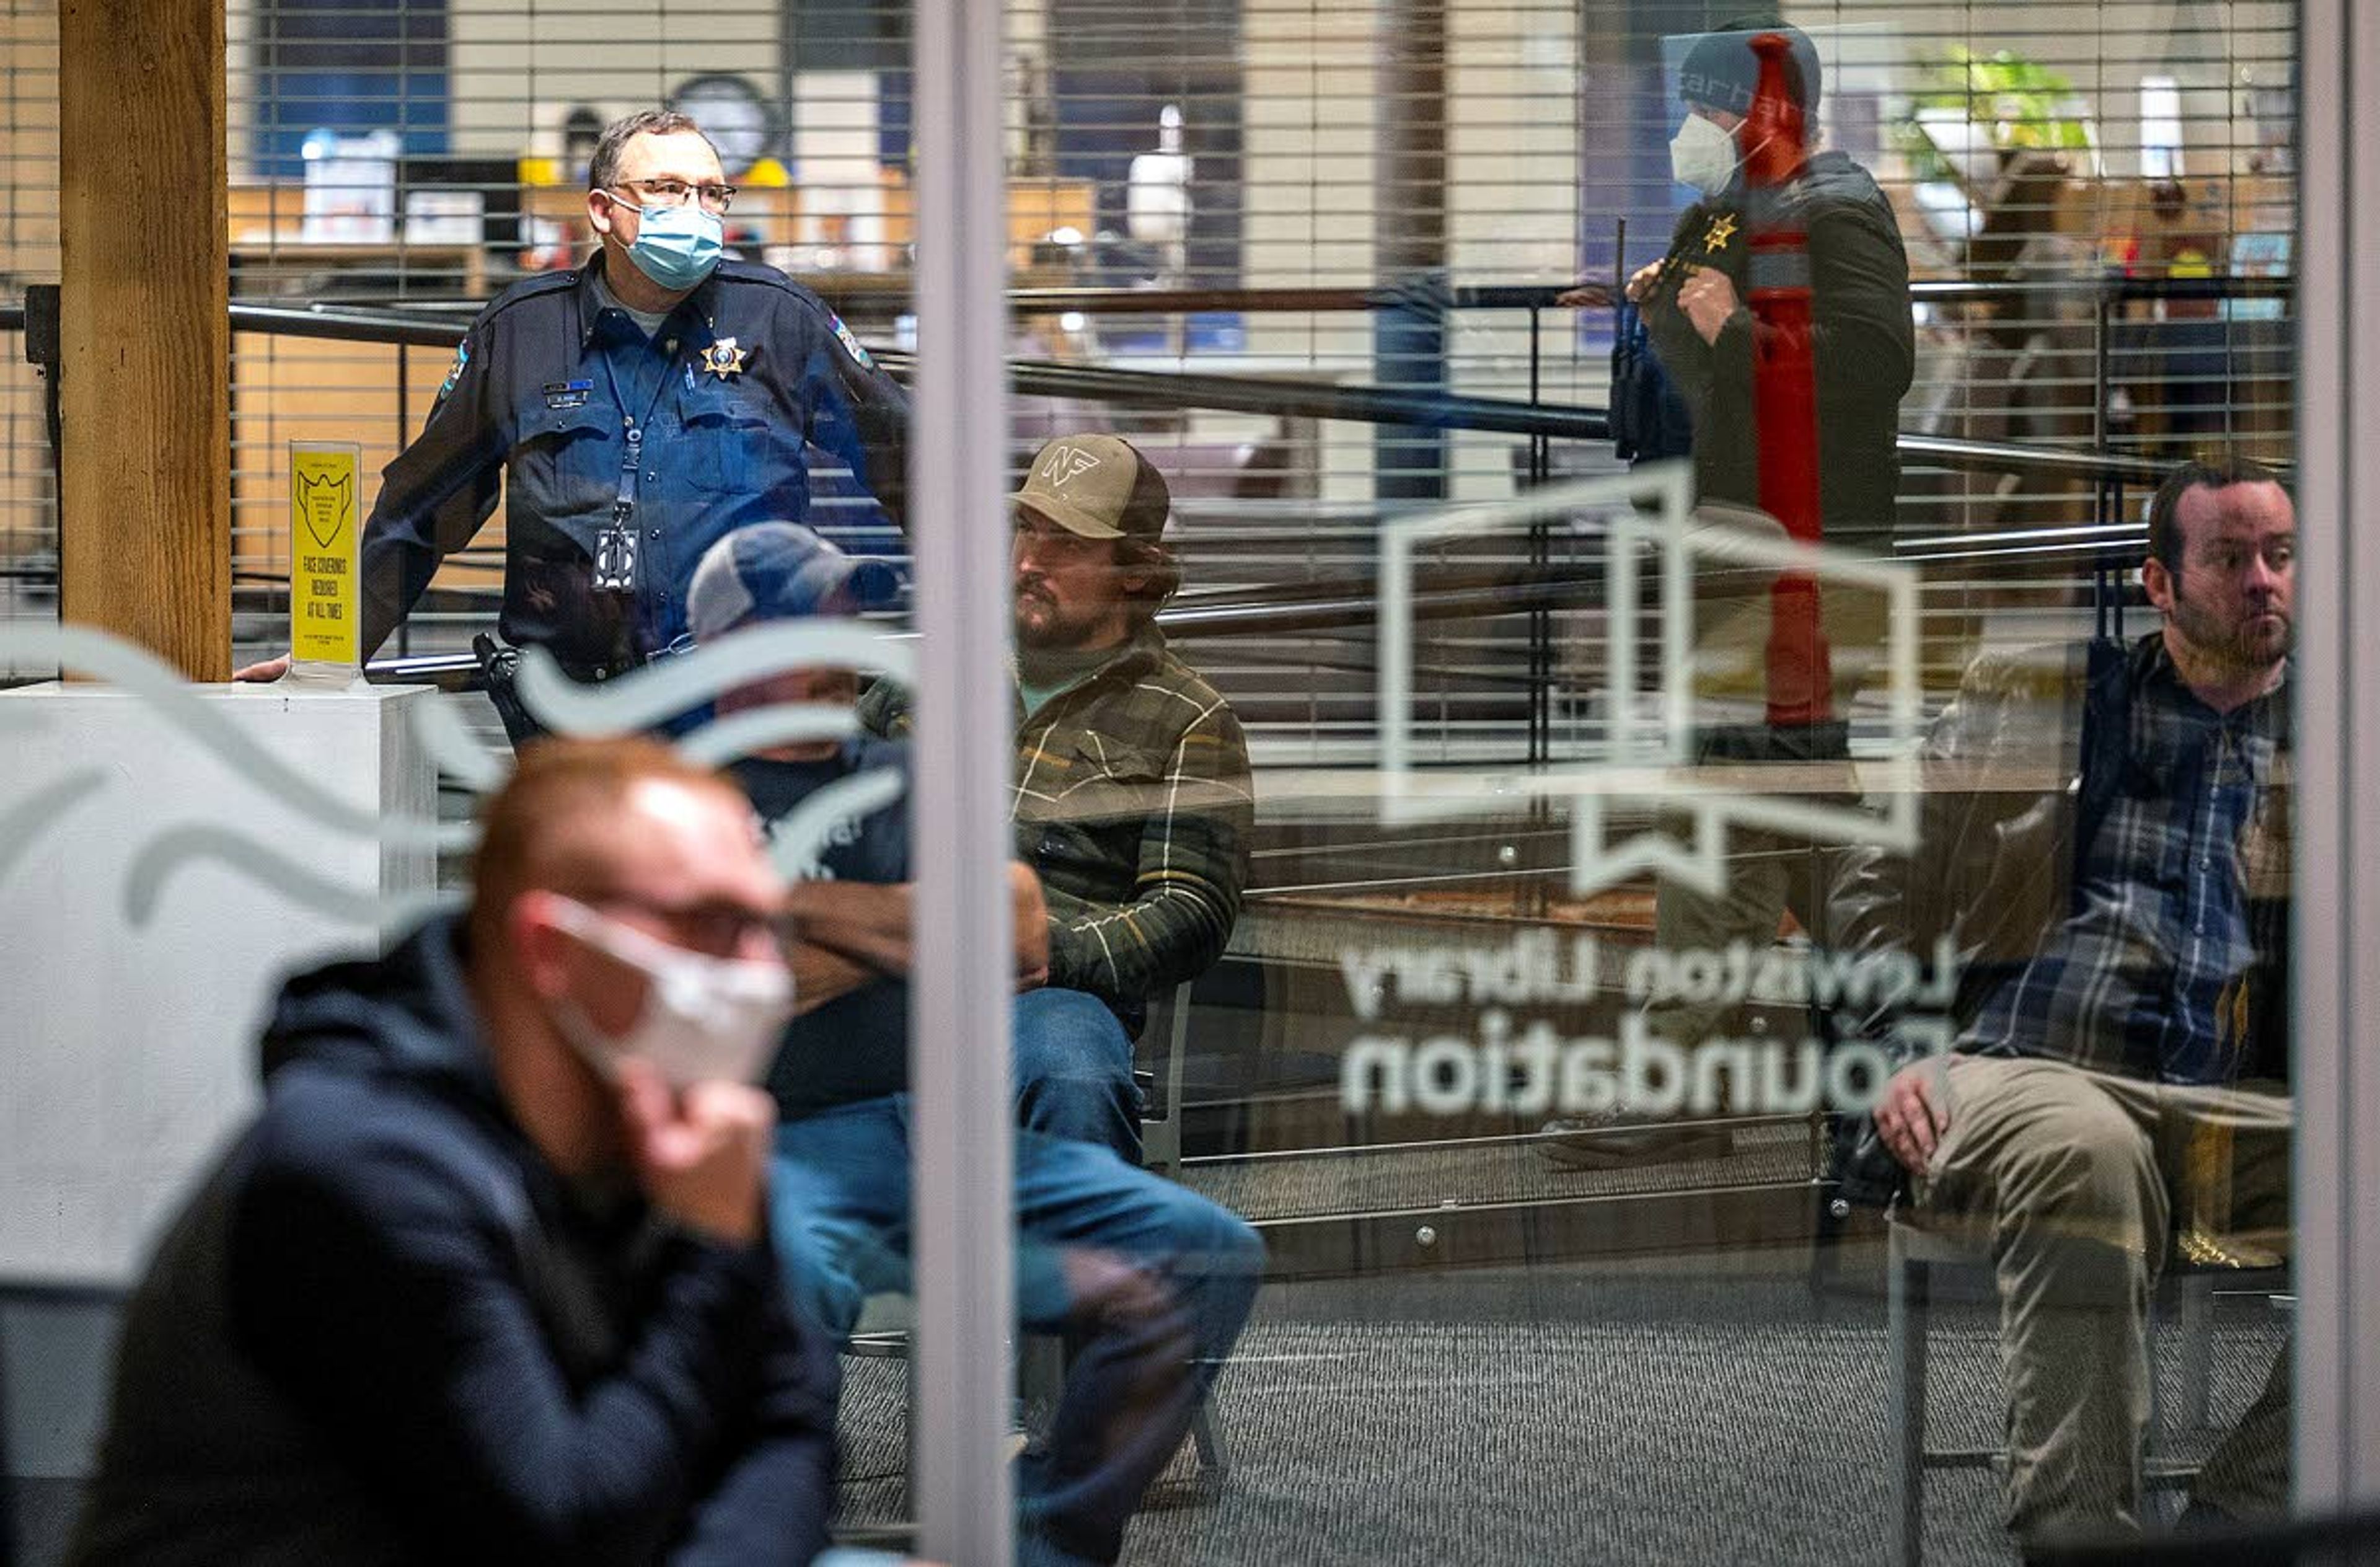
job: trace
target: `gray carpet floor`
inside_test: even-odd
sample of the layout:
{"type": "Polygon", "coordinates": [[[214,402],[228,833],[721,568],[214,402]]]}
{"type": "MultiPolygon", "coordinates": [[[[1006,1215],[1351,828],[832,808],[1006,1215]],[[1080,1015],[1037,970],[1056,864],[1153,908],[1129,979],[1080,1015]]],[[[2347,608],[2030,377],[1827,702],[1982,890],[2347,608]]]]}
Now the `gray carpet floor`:
{"type": "MultiPolygon", "coordinates": [[[[1132,1526],[1127,1563],[1881,1563],[1889,1495],[1883,1310],[1873,1244],[1840,1247],[1836,1289],[1813,1291],[1804,1248],[1473,1270],[1383,1272],[1357,1280],[1269,1284],[1218,1391],[1217,1415],[1232,1464],[1219,1483],[1184,1449],[1132,1526]]],[[[905,1516],[906,1366],[902,1361],[845,1359],[844,1516],[858,1524],[905,1516]]],[[[1989,1305],[1973,1298],[1937,1305],[1929,1385],[1935,1445],[1989,1447],[2000,1424],[1995,1332],[1989,1305]]],[[[2208,1428],[2163,1432],[2166,1452],[2201,1457],[2249,1402],[2282,1345],[2286,1319],[2258,1296],[2224,1296],[2214,1318],[2208,1428]]],[[[1988,1469],[1933,1474],[1925,1486],[1926,1561],[1998,1565],[2015,1561],[1999,1529],[1998,1479],[1988,1469]]],[[[75,1481],[19,1479],[9,1488],[20,1564],[55,1561],[79,1488],[75,1481]]],[[[2160,1392],[2168,1411],[2186,1408],[2177,1331],[2161,1343],[2160,1392]]],[[[95,1388],[103,1333],[67,1369],[95,1388]]]]}
{"type": "Polygon", "coordinates": [[[1427,1146],[1267,1156],[1259,1160],[1222,1160],[1191,1164],[1184,1179],[1202,1195],[1256,1222],[1318,1216],[1408,1211],[1453,1197],[1468,1207],[1767,1185],[1800,1185],[1811,1180],[1815,1158],[1806,1119],[1738,1124],[1729,1151],[1706,1157],[1629,1165],[1603,1171],[1563,1168],[1540,1156],[1536,1138],[1526,1136],[1427,1146]]]}
{"type": "MultiPolygon", "coordinates": [[[[1220,1485],[1202,1474],[1186,1446],[1132,1528],[1127,1562],[1882,1562],[1888,1495],[1882,1303],[1873,1293],[1873,1258],[1849,1257],[1840,1291],[1814,1294],[1799,1251],[1730,1259],[1584,1264],[1268,1286],[1219,1392],[1218,1412],[1232,1466],[1220,1485]]],[[[844,1516],[856,1523],[900,1516],[905,1368],[897,1362],[846,1362],[844,1516]]],[[[1991,1446],[2001,1416],[1990,1307],[1971,1300],[1936,1307],[1930,1438],[1936,1445],[1991,1446]]],[[[2202,1454],[2252,1397],[2282,1341],[2282,1320],[2257,1300],[2226,1301],[2216,1318],[2210,1428],[2164,1432],[2166,1450],[2202,1454]]],[[[2010,1563],[1993,1471],[1936,1472],[1925,1482],[1927,1561],[2010,1563]]],[[[2170,1342],[2160,1372],[2169,1408],[2181,1406],[2170,1342]]]]}

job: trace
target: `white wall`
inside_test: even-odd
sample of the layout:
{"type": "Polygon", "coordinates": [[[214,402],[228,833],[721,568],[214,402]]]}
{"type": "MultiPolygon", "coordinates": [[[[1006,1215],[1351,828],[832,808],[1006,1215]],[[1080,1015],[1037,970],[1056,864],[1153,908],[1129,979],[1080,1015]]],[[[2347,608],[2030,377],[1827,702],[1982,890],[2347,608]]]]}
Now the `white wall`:
{"type": "MultiPolygon", "coordinates": [[[[1352,5],[1316,6],[1304,0],[1249,0],[1245,12],[1245,280],[1250,286],[1375,285],[1375,164],[1380,7],[1352,5]]],[[[1447,29],[1449,268],[1463,283],[1565,281],[1576,254],[1578,135],[1575,6],[1551,0],[1451,0],[1447,29]]],[[[1306,355],[1351,381],[1371,377],[1371,324],[1365,315],[1260,317],[1250,323],[1251,348],[1261,354],[1306,355]]],[[[1526,362],[1526,328],[1522,316],[1465,313],[1451,346],[1458,390],[1517,395],[1526,362]]],[[[1509,487],[1508,438],[1463,438],[1453,448],[1458,494],[1500,493],[1509,487]]],[[[1330,431],[1325,492],[1341,499],[1366,494],[1371,456],[1368,431],[1342,426],[1330,431]]]]}
{"type": "MultiPolygon", "coordinates": [[[[547,149],[565,109],[584,102],[609,118],[655,105],[669,88],[690,75],[720,71],[747,73],[767,97],[777,91],[781,19],[779,0],[711,0],[676,5],[659,0],[579,0],[568,5],[515,0],[453,0],[448,8],[452,149],[457,156],[512,156],[547,149]]],[[[242,86],[257,68],[257,0],[226,0],[230,74],[230,143],[235,178],[247,171],[252,91],[242,86]]]]}
{"type": "MultiPolygon", "coordinates": [[[[257,1028],[281,977],[294,966],[374,949],[377,921],[321,912],[257,877],[255,862],[278,857],[361,898],[430,892],[436,871],[428,848],[393,848],[302,815],[128,693],[103,685],[30,686],[0,695],[0,732],[7,735],[10,764],[0,771],[0,967],[7,996],[0,1028],[0,1281],[128,1286],[153,1233],[258,1099],[257,1028]],[[220,829],[237,847],[172,859],[146,920],[129,907],[135,870],[178,829],[220,829]]],[[[405,721],[413,705],[439,698],[426,688],[320,689],[285,686],[191,688],[244,735],[374,819],[435,817],[435,773],[405,721]]]]}
{"type": "Polygon", "coordinates": [[[463,155],[499,155],[521,152],[534,131],[550,129],[556,107],[587,103],[609,118],[659,104],[669,88],[691,75],[722,71],[747,73],[766,98],[776,95],[781,29],[778,0],[706,0],[705,4],[661,5],[652,0],[577,0],[577,5],[528,6],[522,0],[459,0],[449,6],[455,151],[463,155]]]}
{"type": "MultiPolygon", "coordinates": [[[[1571,280],[1576,270],[1580,200],[1579,46],[1576,6],[1532,0],[1518,5],[1473,2],[1457,6],[1450,19],[1449,259],[1453,278],[1464,284],[1556,284],[1571,280]]],[[[1449,349],[1455,389],[1465,394],[1517,399],[1527,396],[1528,316],[1513,310],[1459,312],[1449,349]]],[[[1520,437],[1458,434],[1451,447],[1451,499],[1500,497],[1512,491],[1512,454],[1520,437]]],[[[1539,319],[1546,362],[1559,375],[1568,362],[1572,313],[1559,310],[1539,319]]],[[[1540,387],[1548,399],[1572,400],[1584,388],[1557,383],[1540,387]]],[[[1604,391],[1599,374],[1590,395],[1599,402],[1604,391]]]]}

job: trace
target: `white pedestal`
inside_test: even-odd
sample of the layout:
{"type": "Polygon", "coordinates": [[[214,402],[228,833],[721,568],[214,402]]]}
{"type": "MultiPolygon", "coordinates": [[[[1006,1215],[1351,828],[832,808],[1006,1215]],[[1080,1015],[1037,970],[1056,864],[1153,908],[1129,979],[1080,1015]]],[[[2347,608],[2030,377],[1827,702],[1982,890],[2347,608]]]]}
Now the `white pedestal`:
{"type": "MultiPolygon", "coordinates": [[[[359,907],[328,915],[257,876],[267,858],[285,861],[359,899],[433,890],[436,856],[427,844],[395,847],[297,810],[140,700],[106,686],[46,684],[0,697],[0,1281],[123,1286],[135,1279],[155,1228],[259,1098],[257,1030],[284,976],[316,961],[378,951],[382,932],[359,907]],[[145,920],[127,905],[142,869],[164,871],[145,920]],[[194,845],[197,852],[161,859],[159,844],[194,845]],[[229,835],[215,840],[181,834],[192,827],[229,835]]],[[[312,688],[280,685],[191,688],[240,733],[374,820],[435,818],[436,771],[410,732],[408,711],[435,694],[420,688],[312,688]]]]}

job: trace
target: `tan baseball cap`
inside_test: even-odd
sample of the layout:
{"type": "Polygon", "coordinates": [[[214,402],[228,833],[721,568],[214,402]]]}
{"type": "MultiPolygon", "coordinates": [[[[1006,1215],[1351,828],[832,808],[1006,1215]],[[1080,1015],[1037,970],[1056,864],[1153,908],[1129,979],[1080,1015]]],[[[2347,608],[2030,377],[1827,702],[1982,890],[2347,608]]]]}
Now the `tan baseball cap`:
{"type": "Polygon", "coordinates": [[[1028,508],[1080,537],[1111,539],[1127,536],[1153,540],[1160,537],[1170,511],[1170,493],[1162,475],[1127,442],[1109,433],[1063,436],[1045,443],[1035,456],[1024,484],[1012,497],[1012,511],[1028,508]]]}

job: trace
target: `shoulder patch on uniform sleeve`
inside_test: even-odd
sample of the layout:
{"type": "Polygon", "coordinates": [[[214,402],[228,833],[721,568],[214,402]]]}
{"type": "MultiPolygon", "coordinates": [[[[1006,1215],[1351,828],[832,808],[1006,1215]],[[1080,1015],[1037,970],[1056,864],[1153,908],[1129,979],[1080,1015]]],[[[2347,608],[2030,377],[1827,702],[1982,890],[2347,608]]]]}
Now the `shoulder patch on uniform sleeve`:
{"type": "Polygon", "coordinates": [[[853,359],[862,367],[872,370],[876,368],[875,361],[839,316],[830,310],[828,316],[833,334],[853,359]]]}
{"type": "Polygon", "coordinates": [[[456,356],[437,394],[438,401],[443,401],[454,391],[468,364],[470,356],[470,342],[468,336],[458,346],[456,356]]]}

